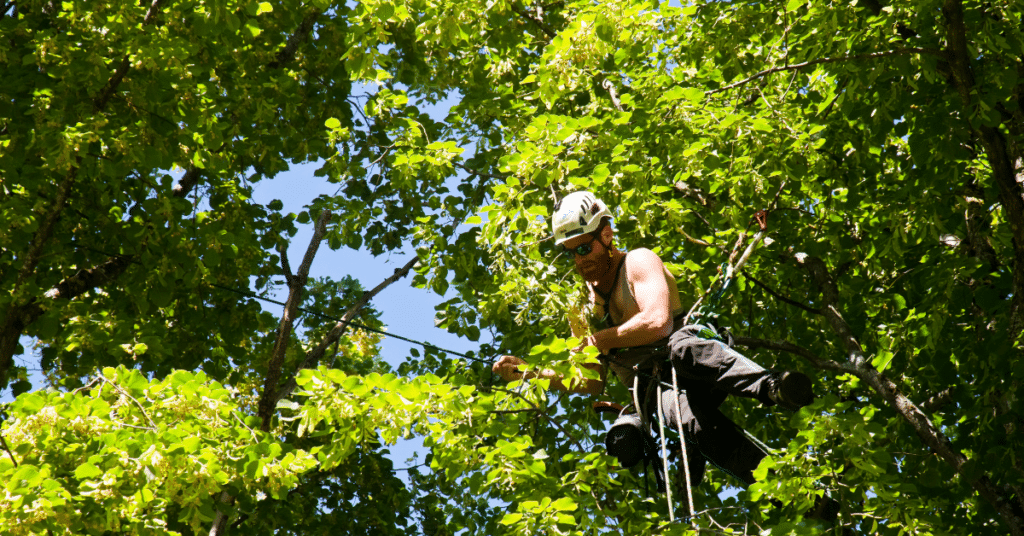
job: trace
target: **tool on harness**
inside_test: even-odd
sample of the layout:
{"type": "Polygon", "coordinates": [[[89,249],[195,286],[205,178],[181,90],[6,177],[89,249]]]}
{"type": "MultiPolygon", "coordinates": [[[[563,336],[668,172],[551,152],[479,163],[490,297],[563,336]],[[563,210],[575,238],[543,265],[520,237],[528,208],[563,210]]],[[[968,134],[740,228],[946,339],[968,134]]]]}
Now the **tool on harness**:
{"type": "Polygon", "coordinates": [[[653,465],[658,491],[663,493],[667,491],[666,481],[663,474],[665,470],[662,458],[658,453],[656,445],[638,413],[625,414],[625,408],[605,435],[605,443],[607,452],[616,458],[621,466],[625,468],[631,468],[643,462],[645,473],[645,484],[647,480],[646,474],[648,465],[653,465]]]}

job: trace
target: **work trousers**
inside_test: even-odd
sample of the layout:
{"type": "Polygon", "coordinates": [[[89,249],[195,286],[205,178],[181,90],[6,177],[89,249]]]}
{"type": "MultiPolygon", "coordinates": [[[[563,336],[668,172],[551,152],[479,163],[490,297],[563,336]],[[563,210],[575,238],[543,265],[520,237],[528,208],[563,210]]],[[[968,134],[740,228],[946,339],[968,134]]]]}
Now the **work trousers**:
{"type": "MultiPolygon", "coordinates": [[[[749,485],[754,482],[753,471],[766,454],[745,435],[740,428],[717,409],[729,394],[757,399],[770,404],[765,395],[766,380],[771,373],[718,340],[707,338],[715,334],[703,326],[687,325],[672,334],[668,342],[669,362],[661,365],[659,375],[663,384],[672,385],[671,365],[676,370],[680,392],[676,393],[663,386],[662,407],[667,426],[676,431],[680,418],[688,444],[687,451],[692,482],[694,486],[702,480],[706,458],[749,485]],[[680,405],[677,413],[676,399],[680,405]]],[[[652,395],[656,388],[653,382],[644,382],[643,399],[653,400],[652,395]]]]}

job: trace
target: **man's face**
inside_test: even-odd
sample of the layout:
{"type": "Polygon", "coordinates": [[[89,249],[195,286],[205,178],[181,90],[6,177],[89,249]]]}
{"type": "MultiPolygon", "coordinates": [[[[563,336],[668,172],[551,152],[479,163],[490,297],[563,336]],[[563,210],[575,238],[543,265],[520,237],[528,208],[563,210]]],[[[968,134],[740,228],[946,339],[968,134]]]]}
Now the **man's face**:
{"type": "Polygon", "coordinates": [[[563,247],[567,250],[574,250],[582,245],[588,245],[592,248],[590,252],[584,255],[575,254],[573,258],[577,270],[587,281],[595,281],[601,278],[610,267],[610,262],[607,249],[599,236],[595,233],[575,237],[563,243],[563,247]]]}

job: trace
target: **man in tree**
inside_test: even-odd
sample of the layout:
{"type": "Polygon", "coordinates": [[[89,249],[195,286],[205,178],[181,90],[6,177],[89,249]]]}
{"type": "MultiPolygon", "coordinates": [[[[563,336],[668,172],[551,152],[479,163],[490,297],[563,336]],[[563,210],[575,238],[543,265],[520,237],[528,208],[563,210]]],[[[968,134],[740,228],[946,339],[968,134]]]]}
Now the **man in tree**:
{"type": "Polygon", "coordinates": [[[642,248],[626,252],[615,248],[611,213],[604,203],[588,192],[573,192],[557,203],[552,223],[555,244],[574,260],[575,268],[587,286],[594,310],[603,311],[604,328],[586,337],[576,351],[592,345],[601,353],[601,364],[589,365],[601,378],[567,382],[550,368],[537,372],[521,370],[524,360],[506,355],[493,364],[493,371],[507,381],[540,377],[550,380],[552,389],[594,395],[602,393],[609,368],[632,392],[642,409],[636,411],[650,414],[656,406],[650,403],[658,379],[665,385],[672,385],[672,367],[677,371],[679,394],[667,388],[661,398],[665,418],[676,429],[676,398],[689,445],[688,452],[692,483],[701,482],[706,458],[747,484],[754,482],[752,473],[765,454],[744,435],[740,429],[717,409],[728,394],[757,399],[766,405],[796,410],[814,400],[809,377],[799,372],[776,372],[767,370],[717,340],[715,332],[702,325],[682,325],[685,314],[674,278],[654,251],[642,248]]]}

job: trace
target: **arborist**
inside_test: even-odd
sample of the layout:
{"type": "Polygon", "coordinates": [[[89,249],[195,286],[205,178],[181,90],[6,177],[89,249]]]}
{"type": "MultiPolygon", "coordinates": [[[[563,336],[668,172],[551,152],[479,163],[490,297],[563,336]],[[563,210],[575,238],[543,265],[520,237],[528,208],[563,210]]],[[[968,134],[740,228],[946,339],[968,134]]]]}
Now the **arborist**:
{"type": "MultiPolygon", "coordinates": [[[[796,410],[813,402],[812,380],[800,372],[767,370],[718,340],[716,331],[701,324],[683,325],[686,314],[679,297],[676,281],[657,254],[645,247],[623,252],[614,244],[613,216],[606,205],[589,192],[572,192],[556,204],[552,221],[555,245],[574,260],[575,269],[587,286],[593,310],[603,312],[604,327],[585,338],[575,352],[593,345],[601,354],[601,363],[587,365],[601,378],[567,382],[552,370],[527,371],[523,359],[505,355],[493,364],[492,370],[506,381],[546,378],[553,389],[584,394],[601,394],[609,369],[631,390],[636,413],[646,420],[658,408],[674,430],[684,431],[690,481],[694,486],[701,481],[707,459],[748,485],[754,482],[753,471],[766,454],[718,409],[729,394],[756,399],[764,405],[796,410]],[[663,391],[660,401],[654,400],[655,387],[674,386],[663,391]]],[[[630,455],[621,451],[613,453],[622,461],[630,455]]],[[[610,434],[608,444],[610,453],[614,445],[610,434]]]]}

